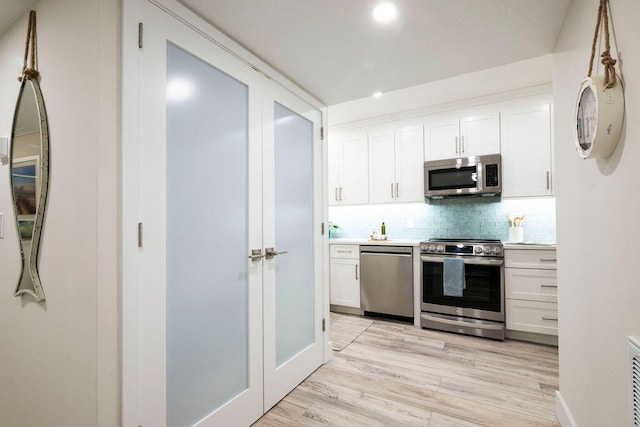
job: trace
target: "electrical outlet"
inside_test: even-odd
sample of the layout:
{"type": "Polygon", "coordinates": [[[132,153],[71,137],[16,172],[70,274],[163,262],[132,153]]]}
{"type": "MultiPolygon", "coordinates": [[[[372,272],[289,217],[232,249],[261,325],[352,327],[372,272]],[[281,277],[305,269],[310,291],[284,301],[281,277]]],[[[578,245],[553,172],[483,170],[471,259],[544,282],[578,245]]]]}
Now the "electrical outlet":
{"type": "Polygon", "coordinates": [[[409,229],[415,228],[414,227],[414,219],[412,218],[408,218],[406,223],[406,227],[409,229]]]}

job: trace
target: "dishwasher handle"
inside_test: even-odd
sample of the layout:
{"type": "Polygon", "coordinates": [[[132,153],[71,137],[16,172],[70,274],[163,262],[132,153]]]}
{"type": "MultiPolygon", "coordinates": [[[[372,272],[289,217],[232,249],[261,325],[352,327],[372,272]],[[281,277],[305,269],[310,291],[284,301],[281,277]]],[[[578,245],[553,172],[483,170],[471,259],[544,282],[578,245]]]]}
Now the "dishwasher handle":
{"type": "Polygon", "coordinates": [[[379,245],[364,245],[360,247],[360,254],[382,254],[405,255],[412,256],[413,248],[409,246],[401,246],[379,245]]]}

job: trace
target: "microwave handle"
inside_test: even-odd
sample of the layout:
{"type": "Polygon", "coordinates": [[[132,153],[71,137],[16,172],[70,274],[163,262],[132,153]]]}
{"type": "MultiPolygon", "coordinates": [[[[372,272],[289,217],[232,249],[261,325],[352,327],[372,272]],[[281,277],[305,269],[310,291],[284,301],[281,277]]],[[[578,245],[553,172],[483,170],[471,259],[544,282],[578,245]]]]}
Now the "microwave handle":
{"type": "MultiPolygon", "coordinates": [[[[502,266],[504,263],[504,259],[499,259],[489,258],[487,259],[476,258],[472,259],[464,259],[465,264],[475,265],[502,266]]],[[[420,259],[423,262],[428,262],[443,263],[446,256],[437,256],[421,255],[420,259]]]]}

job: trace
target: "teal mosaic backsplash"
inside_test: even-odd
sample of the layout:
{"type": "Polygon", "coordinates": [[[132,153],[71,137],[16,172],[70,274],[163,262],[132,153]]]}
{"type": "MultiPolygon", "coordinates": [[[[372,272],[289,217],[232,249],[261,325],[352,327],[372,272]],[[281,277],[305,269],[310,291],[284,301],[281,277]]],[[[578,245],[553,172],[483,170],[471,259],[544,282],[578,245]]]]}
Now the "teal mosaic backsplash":
{"type": "Polygon", "coordinates": [[[350,238],[368,238],[374,230],[379,234],[383,218],[386,226],[386,233],[389,239],[408,239],[425,240],[431,238],[471,238],[508,240],[508,231],[510,224],[508,217],[510,212],[520,215],[525,213],[526,217],[522,225],[525,242],[556,243],[556,208],[555,197],[544,198],[501,199],[489,198],[455,198],[431,201],[431,203],[389,204],[349,206],[335,206],[329,208],[329,220],[341,227],[341,232],[335,237],[350,238]]]}

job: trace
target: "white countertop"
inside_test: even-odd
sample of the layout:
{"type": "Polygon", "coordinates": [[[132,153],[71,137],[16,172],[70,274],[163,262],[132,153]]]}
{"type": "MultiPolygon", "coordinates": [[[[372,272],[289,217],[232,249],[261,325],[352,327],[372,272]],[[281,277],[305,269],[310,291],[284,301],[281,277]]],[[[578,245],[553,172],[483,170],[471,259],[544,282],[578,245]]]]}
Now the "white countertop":
{"type": "MultiPolygon", "coordinates": [[[[411,246],[418,247],[421,240],[405,239],[374,240],[362,238],[363,239],[353,238],[329,238],[329,244],[346,244],[369,245],[381,245],[404,246],[411,246]]],[[[532,242],[518,243],[503,242],[505,249],[514,249],[537,250],[545,249],[550,250],[556,250],[556,244],[545,244],[532,242]]]]}
{"type": "Polygon", "coordinates": [[[402,246],[412,246],[416,247],[419,246],[420,240],[400,239],[376,240],[363,239],[349,238],[329,238],[329,244],[347,244],[370,245],[379,245],[402,246]]]}
{"type": "Polygon", "coordinates": [[[503,242],[504,248],[507,249],[514,249],[537,250],[556,250],[556,244],[544,244],[532,242],[517,243],[503,242]]]}

